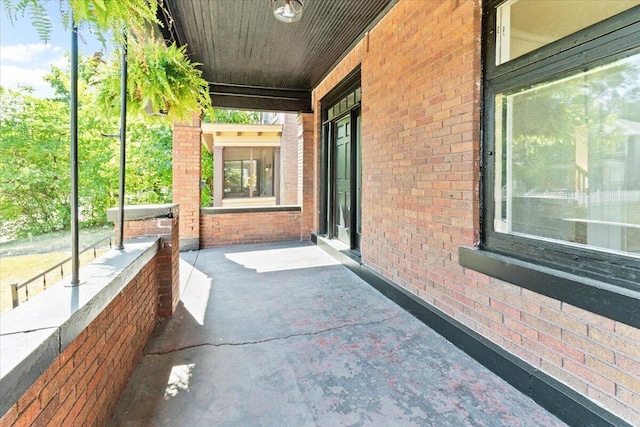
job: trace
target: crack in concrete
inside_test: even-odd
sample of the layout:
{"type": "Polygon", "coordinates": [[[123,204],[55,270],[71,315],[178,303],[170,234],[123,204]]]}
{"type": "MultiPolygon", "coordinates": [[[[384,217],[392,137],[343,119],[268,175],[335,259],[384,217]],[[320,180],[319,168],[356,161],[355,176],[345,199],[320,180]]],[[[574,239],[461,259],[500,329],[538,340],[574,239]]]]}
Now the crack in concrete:
{"type": "Polygon", "coordinates": [[[59,326],[51,326],[47,327],[44,327],[26,330],[15,331],[13,332],[8,332],[0,334],[1,337],[7,336],[21,334],[36,332],[44,330],[56,329],[59,326]]]}
{"type": "Polygon", "coordinates": [[[181,351],[195,348],[211,346],[212,347],[239,346],[260,344],[275,341],[286,340],[291,338],[317,335],[328,332],[358,326],[362,326],[377,325],[398,318],[400,314],[395,315],[381,320],[361,323],[354,323],[342,325],[311,332],[301,333],[263,339],[263,340],[241,342],[215,343],[210,343],[208,342],[190,345],[185,346],[169,350],[145,353],[143,356],[160,356],[170,354],[181,351]]]}

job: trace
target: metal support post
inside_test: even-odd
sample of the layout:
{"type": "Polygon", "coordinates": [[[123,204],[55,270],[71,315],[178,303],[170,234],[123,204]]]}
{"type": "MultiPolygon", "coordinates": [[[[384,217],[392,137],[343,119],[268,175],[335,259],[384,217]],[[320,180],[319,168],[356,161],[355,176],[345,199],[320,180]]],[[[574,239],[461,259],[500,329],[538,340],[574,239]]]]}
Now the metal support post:
{"type": "Polygon", "coordinates": [[[80,284],[79,275],[79,230],[78,187],[78,91],[78,28],[72,16],[71,48],[70,93],[70,141],[71,187],[71,232],[72,272],[71,285],[76,286],[80,284]]]}
{"type": "Polygon", "coordinates": [[[116,248],[120,250],[124,249],[123,239],[124,237],[124,219],[125,187],[126,150],[126,124],[127,102],[127,39],[126,32],[123,32],[123,40],[121,62],[121,101],[120,124],[120,170],[119,193],[118,238],[118,243],[116,248]]]}

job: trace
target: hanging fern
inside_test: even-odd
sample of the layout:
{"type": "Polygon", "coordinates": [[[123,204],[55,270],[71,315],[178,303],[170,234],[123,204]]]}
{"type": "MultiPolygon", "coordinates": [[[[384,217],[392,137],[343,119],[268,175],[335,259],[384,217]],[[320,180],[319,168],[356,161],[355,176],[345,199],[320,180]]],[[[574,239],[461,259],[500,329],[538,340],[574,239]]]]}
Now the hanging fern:
{"type": "MultiPolygon", "coordinates": [[[[191,62],[186,55],[186,46],[178,47],[174,44],[167,46],[163,43],[153,39],[144,39],[129,45],[128,57],[128,111],[148,120],[156,120],[160,115],[148,115],[149,111],[161,114],[172,120],[182,121],[191,119],[191,114],[210,108],[210,99],[208,91],[208,83],[202,78],[198,63],[191,62]]],[[[95,101],[99,112],[105,116],[116,115],[120,110],[120,52],[115,52],[113,60],[100,66],[92,81],[95,91],[95,101]]]]}
{"type": "Polygon", "coordinates": [[[45,41],[45,44],[49,39],[49,35],[51,34],[53,27],[50,19],[46,12],[46,10],[42,4],[36,1],[32,1],[28,3],[32,6],[29,9],[29,13],[31,20],[32,24],[36,29],[40,38],[45,41]]]}
{"type": "MultiPolygon", "coordinates": [[[[123,44],[125,30],[130,39],[128,64],[129,68],[128,100],[129,112],[143,116],[145,107],[157,112],[166,112],[169,119],[180,120],[191,119],[191,114],[210,108],[211,103],[208,91],[208,83],[203,79],[197,63],[191,62],[186,53],[186,47],[168,46],[154,38],[152,29],[159,25],[156,16],[158,5],[163,3],[155,0],[51,0],[59,2],[62,22],[68,28],[73,23],[79,26],[88,26],[97,37],[104,42],[106,34],[113,37],[116,44],[123,44]]],[[[99,106],[98,111],[104,115],[118,115],[120,110],[120,52],[116,52],[113,60],[100,66],[92,81],[95,87],[96,101],[99,106]]],[[[42,40],[47,42],[53,29],[44,4],[49,0],[4,0],[7,13],[13,22],[17,16],[27,13],[42,40]]]]}
{"type": "Polygon", "coordinates": [[[160,24],[156,17],[157,9],[157,2],[152,0],[68,0],[74,16],[74,20],[79,23],[86,23],[91,24],[101,30],[112,31],[117,38],[125,27],[130,31],[142,34],[146,32],[151,25],[158,25],[160,24]]]}
{"type": "Polygon", "coordinates": [[[57,1],[60,7],[61,21],[65,27],[70,28],[72,22],[79,26],[88,26],[100,38],[104,39],[104,32],[111,32],[117,37],[125,27],[136,33],[143,33],[152,25],[159,25],[156,15],[158,5],[156,1],[140,0],[4,0],[6,12],[12,24],[18,16],[28,15],[41,40],[48,43],[53,28],[51,20],[46,11],[45,4],[51,1],[57,1]]]}
{"type": "Polygon", "coordinates": [[[18,17],[28,15],[39,37],[44,43],[48,43],[53,28],[50,17],[48,15],[43,3],[38,0],[21,0],[15,3],[10,0],[5,0],[5,10],[11,22],[14,23],[18,17]]]}

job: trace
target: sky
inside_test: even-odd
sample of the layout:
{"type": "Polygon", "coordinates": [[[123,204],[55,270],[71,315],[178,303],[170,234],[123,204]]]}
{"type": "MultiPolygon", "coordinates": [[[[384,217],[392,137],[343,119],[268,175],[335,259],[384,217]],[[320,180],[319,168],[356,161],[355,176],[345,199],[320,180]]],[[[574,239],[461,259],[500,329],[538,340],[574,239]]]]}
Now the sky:
{"type": "MultiPolygon", "coordinates": [[[[30,86],[34,88],[36,96],[43,97],[53,96],[54,92],[47,82],[43,81],[43,76],[49,72],[52,65],[64,69],[68,66],[64,54],[70,50],[71,38],[70,31],[62,28],[59,0],[50,0],[46,2],[47,10],[53,26],[53,30],[47,43],[41,41],[28,16],[20,17],[12,23],[6,14],[4,1],[0,0],[0,85],[6,88],[15,89],[19,86],[30,86]]],[[[100,42],[86,29],[79,29],[79,50],[86,55],[91,55],[95,52],[105,50],[100,42]]]]}

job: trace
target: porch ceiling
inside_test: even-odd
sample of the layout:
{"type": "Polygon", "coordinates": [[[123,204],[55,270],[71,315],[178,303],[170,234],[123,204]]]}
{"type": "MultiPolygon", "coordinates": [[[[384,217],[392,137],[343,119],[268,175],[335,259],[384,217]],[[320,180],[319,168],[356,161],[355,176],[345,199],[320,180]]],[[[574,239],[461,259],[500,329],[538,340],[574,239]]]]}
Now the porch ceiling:
{"type": "Polygon", "coordinates": [[[187,44],[191,59],[202,64],[203,76],[209,83],[213,106],[220,108],[311,112],[311,91],[350,47],[360,39],[398,0],[304,0],[304,11],[300,22],[287,24],[278,21],[274,18],[269,0],[164,0],[164,10],[160,12],[165,25],[162,31],[165,39],[175,41],[180,45],[187,44]]]}

